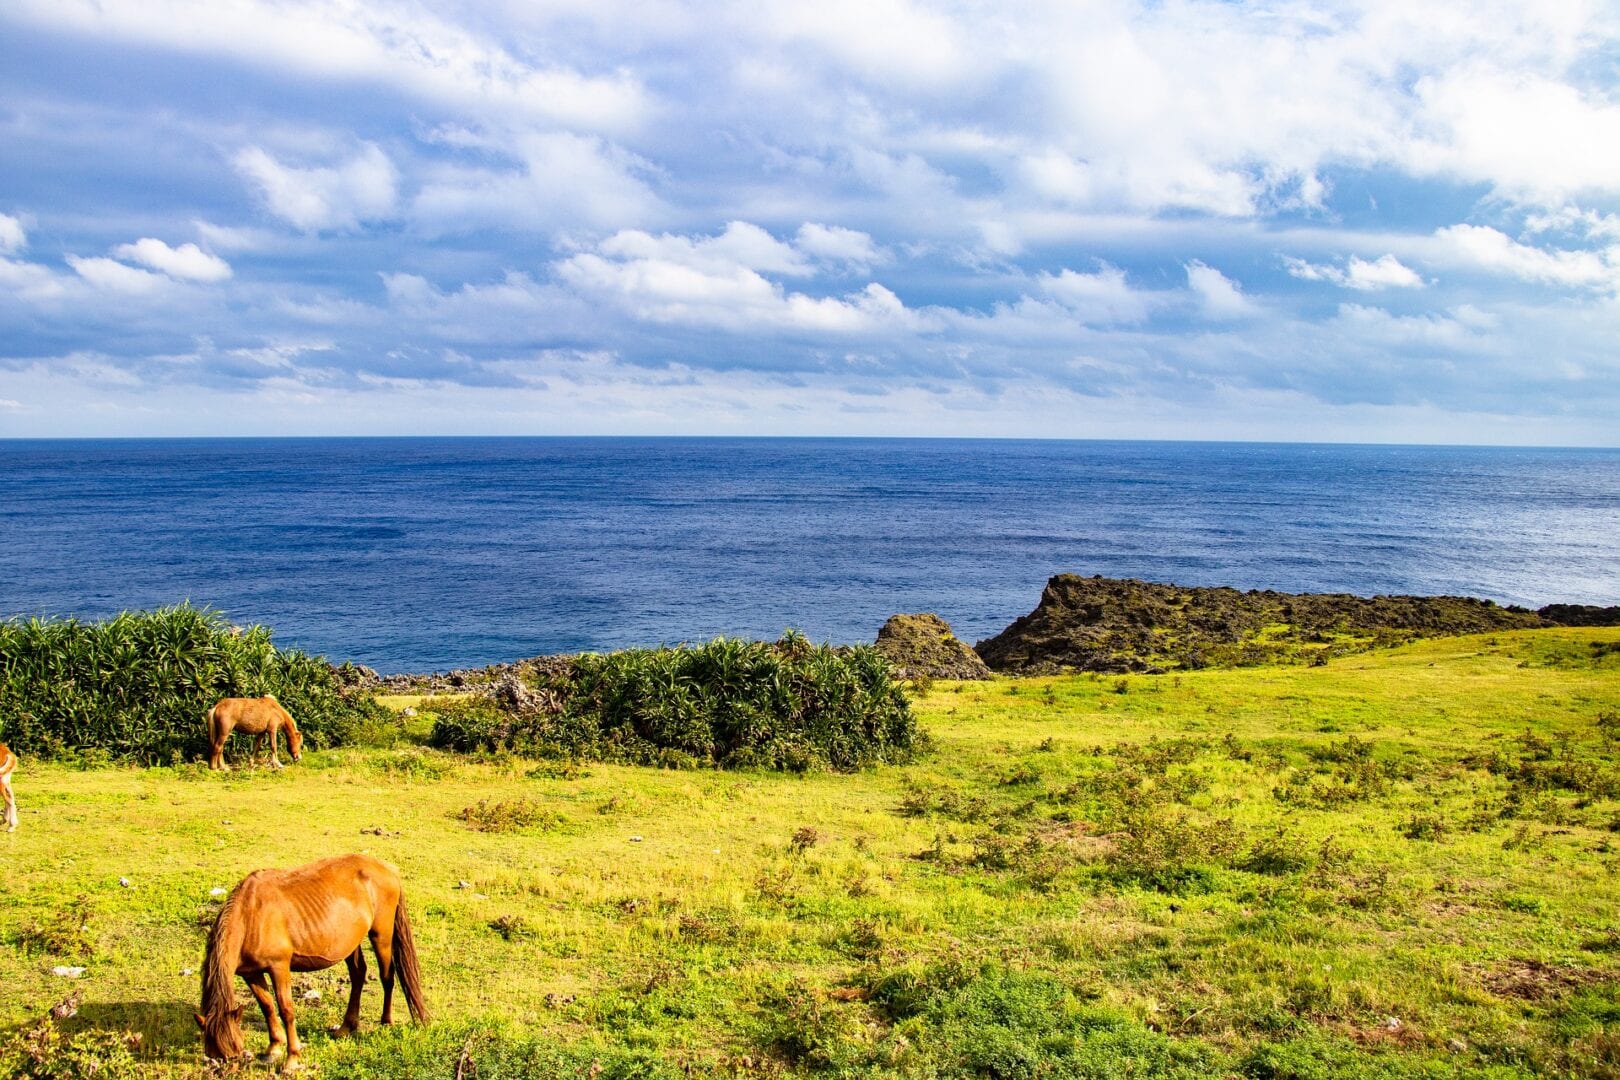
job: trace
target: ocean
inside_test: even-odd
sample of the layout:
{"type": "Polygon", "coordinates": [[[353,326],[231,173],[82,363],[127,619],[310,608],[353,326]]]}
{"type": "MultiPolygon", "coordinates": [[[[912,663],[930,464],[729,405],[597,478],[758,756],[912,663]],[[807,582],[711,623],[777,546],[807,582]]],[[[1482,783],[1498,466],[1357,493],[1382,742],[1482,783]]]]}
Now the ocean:
{"type": "Polygon", "coordinates": [[[1620,450],[1594,450],[1092,441],[646,438],[326,438],[320,439],[0,441],[0,615],[99,615],[189,601],[276,630],[276,642],[394,672],[441,670],[549,653],[702,640],[720,634],[770,638],[793,626],[818,641],[869,641],[893,612],[937,611],[969,642],[988,637],[1034,607],[1046,578],[1060,572],[1291,591],[1470,595],[1535,607],[1554,601],[1620,604],[1620,450]]]}

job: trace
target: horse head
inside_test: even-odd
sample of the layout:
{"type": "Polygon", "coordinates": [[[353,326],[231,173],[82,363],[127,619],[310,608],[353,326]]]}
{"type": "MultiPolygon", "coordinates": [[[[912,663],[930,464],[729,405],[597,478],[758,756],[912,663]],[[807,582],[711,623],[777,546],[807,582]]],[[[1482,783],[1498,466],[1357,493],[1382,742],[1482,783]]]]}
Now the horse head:
{"type": "Polygon", "coordinates": [[[205,1055],[210,1059],[227,1060],[245,1056],[245,1046],[241,1020],[244,1009],[239,1005],[208,1018],[200,1013],[194,1014],[203,1035],[205,1055]]]}

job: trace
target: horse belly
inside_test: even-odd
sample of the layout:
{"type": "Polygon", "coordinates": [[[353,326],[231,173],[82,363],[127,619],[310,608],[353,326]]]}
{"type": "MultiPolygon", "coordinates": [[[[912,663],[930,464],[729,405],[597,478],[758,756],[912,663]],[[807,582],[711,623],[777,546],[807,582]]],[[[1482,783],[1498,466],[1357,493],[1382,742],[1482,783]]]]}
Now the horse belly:
{"type": "Polygon", "coordinates": [[[296,971],[311,971],[322,970],[342,962],[366,940],[371,927],[371,920],[357,913],[353,918],[341,920],[337,925],[313,926],[307,927],[300,940],[293,941],[294,949],[290,967],[296,971]]]}
{"type": "Polygon", "coordinates": [[[297,972],[308,972],[324,970],[344,961],[355,950],[351,949],[337,957],[328,957],[317,955],[294,954],[290,964],[290,970],[297,972]]]}

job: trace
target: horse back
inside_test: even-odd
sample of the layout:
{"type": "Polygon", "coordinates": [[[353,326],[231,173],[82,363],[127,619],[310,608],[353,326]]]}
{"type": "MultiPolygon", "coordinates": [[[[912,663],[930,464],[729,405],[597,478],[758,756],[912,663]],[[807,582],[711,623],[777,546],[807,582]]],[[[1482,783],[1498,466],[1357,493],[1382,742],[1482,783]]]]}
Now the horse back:
{"type": "Polygon", "coordinates": [[[273,696],[266,696],[256,698],[222,698],[210,711],[212,718],[211,723],[219,727],[248,734],[259,734],[279,728],[293,727],[290,715],[273,696]]]}
{"type": "Polygon", "coordinates": [[[291,869],[255,871],[242,881],[227,906],[243,923],[243,958],[251,966],[278,954],[289,956],[296,970],[317,970],[339,962],[365,939],[381,914],[391,917],[402,889],[397,871],[383,862],[364,855],[344,855],[291,869]]]}

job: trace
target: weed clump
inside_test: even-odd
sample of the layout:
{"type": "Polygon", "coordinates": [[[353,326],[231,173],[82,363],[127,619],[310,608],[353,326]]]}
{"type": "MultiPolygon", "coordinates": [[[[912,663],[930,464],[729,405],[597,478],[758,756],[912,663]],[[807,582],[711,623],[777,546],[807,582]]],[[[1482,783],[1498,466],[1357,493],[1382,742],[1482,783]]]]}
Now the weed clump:
{"type": "Polygon", "coordinates": [[[483,799],[461,811],[457,817],[475,831],[501,833],[518,831],[530,828],[555,829],[567,820],[561,815],[528,798],[518,798],[507,801],[495,801],[483,799]]]}
{"type": "Polygon", "coordinates": [[[48,1015],[37,1022],[12,1034],[0,1043],[0,1073],[18,1080],[133,1080],[144,1074],[135,1052],[143,1040],[141,1033],[133,1031],[110,1031],[91,1028],[69,1034],[62,1031],[53,1017],[48,1015]]]}
{"type": "Polygon", "coordinates": [[[60,908],[44,920],[33,920],[24,924],[18,932],[18,944],[26,952],[34,952],[62,958],[87,959],[95,954],[95,939],[91,926],[93,915],[91,901],[87,895],[81,894],[72,902],[60,908]]]}

